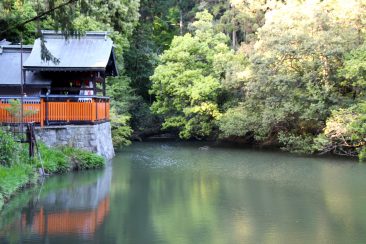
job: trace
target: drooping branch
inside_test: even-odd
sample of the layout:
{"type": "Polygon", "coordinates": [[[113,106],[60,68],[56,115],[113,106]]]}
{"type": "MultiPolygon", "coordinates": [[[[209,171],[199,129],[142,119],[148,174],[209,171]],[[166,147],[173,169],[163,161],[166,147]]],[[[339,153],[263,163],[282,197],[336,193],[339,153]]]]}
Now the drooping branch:
{"type": "Polygon", "coordinates": [[[1,34],[5,33],[10,30],[14,28],[18,28],[23,26],[29,23],[40,19],[54,12],[54,11],[64,7],[70,4],[77,2],[79,0],[70,0],[66,2],[57,6],[53,7],[46,11],[42,13],[41,13],[34,17],[24,21],[15,25],[11,26],[8,28],[0,32],[1,34]]]}

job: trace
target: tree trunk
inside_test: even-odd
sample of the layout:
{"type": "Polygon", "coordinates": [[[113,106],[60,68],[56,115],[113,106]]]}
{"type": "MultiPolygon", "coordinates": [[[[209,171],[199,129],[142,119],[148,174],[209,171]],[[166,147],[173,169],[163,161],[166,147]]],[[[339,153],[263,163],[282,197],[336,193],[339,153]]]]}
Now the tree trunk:
{"type": "Polygon", "coordinates": [[[232,45],[233,49],[235,49],[237,44],[237,37],[236,32],[237,31],[233,30],[232,35],[232,45]]]}
{"type": "Polygon", "coordinates": [[[180,25],[180,34],[182,37],[183,33],[183,13],[182,0],[179,0],[180,17],[180,22],[179,27],[180,25]]]}

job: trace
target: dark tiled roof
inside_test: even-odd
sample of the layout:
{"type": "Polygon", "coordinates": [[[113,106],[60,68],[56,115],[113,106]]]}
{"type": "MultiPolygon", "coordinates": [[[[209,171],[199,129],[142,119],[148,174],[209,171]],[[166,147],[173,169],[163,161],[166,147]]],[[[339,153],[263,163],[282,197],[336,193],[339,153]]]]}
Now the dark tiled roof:
{"type": "MultiPolygon", "coordinates": [[[[19,86],[21,83],[21,49],[19,45],[6,45],[4,46],[0,46],[0,86],[8,85],[9,86],[19,86]]],[[[27,71],[26,74],[26,78],[25,83],[32,85],[43,85],[48,86],[52,82],[41,77],[38,73],[27,71]]],[[[29,56],[33,46],[27,45],[23,45],[23,61],[27,60],[29,56]]]]}
{"type": "Polygon", "coordinates": [[[60,63],[46,62],[41,59],[41,40],[37,39],[34,44],[33,49],[29,57],[24,64],[24,68],[28,70],[60,71],[82,71],[89,70],[104,71],[106,68],[112,52],[113,47],[113,43],[111,39],[107,37],[107,32],[86,32],[85,36],[77,37],[70,37],[65,40],[64,36],[53,31],[44,31],[42,32],[47,49],[51,52],[53,56],[59,59],[60,63]]]}

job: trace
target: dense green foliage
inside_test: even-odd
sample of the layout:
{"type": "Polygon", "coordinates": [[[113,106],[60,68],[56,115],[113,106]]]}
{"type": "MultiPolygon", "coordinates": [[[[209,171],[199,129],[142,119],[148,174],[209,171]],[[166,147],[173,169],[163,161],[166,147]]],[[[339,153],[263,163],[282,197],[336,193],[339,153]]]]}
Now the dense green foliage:
{"type": "Polygon", "coordinates": [[[331,117],[327,120],[325,129],[323,134],[322,134],[316,139],[317,147],[326,152],[332,152],[343,155],[355,155],[359,154],[361,160],[365,160],[366,140],[365,142],[366,134],[366,102],[362,102],[345,109],[340,109],[332,113],[331,117]]]}
{"type": "Polygon", "coordinates": [[[79,149],[72,147],[64,147],[60,149],[60,152],[64,154],[68,159],[69,164],[71,163],[70,167],[74,170],[80,170],[95,169],[103,167],[105,164],[105,159],[101,156],[91,152],[84,150],[79,149]]]}
{"type": "MultiPolygon", "coordinates": [[[[244,131],[254,131],[258,140],[269,140],[277,136],[279,132],[301,136],[309,134],[315,135],[321,132],[325,119],[329,116],[331,108],[345,101],[342,97],[347,95],[340,80],[337,76],[337,71],[342,65],[342,59],[345,54],[358,44],[358,32],[351,23],[341,18],[343,15],[336,10],[326,11],[330,7],[328,2],[314,4],[307,2],[301,4],[294,2],[282,6],[268,14],[266,22],[259,31],[253,54],[249,55],[252,64],[250,77],[245,80],[243,102],[239,104],[243,118],[242,123],[237,129],[244,131]],[[334,14],[340,18],[333,18],[334,14]],[[319,24],[325,27],[318,28],[319,24]]],[[[232,113],[230,109],[228,116],[232,113]]]]}
{"type": "Polygon", "coordinates": [[[226,44],[226,38],[224,34],[216,34],[213,32],[212,17],[207,11],[197,14],[197,21],[191,26],[195,29],[193,35],[187,34],[173,39],[170,49],[164,52],[161,56],[161,63],[156,69],[154,74],[151,78],[153,82],[151,92],[155,95],[156,100],[152,106],[153,111],[157,113],[166,115],[163,128],[179,128],[181,138],[189,138],[193,136],[202,137],[209,135],[212,130],[214,121],[218,119],[220,115],[218,107],[218,96],[225,67],[232,54],[226,44]]]}
{"type": "Polygon", "coordinates": [[[20,145],[16,143],[11,135],[7,133],[2,130],[0,130],[0,165],[5,166],[10,166],[16,162],[17,161],[17,156],[20,149],[20,145]]]}
{"type": "Polygon", "coordinates": [[[2,196],[4,199],[9,198],[12,194],[25,185],[30,181],[30,178],[33,178],[35,174],[34,173],[33,169],[30,165],[26,164],[22,165],[15,165],[9,168],[7,167],[1,167],[0,170],[0,192],[2,196]]]}
{"type": "Polygon", "coordinates": [[[364,130],[365,72],[365,28],[366,6],[363,1],[294,1],[283,2],[271,1],[223,1],[219,3],[207,3],[205,9],[210,9],[215,19],[208,28],[211,34],[200,39],[197,44],[191,41],[199,38],[194,27],[201,22],[200,13],[192,24],[191,33],[183,36],[174,38],[169,49],[160,56],[160,62],[151,78],[153,82],[151,91],[157,97],[151,109],[164,117],[163,128],[173,127],[178,129],[182,138],[197,136],[217,135],[223,138],[252,137],[257,143],[282,145],[284,149],[295,152],[313,152],[318,151],[349,155],[359,154],[363,158],[366,135],[364,130]],[[221,39],[222,45],[226,46],[230,43],[237,53],[221,54],[212,43],[213,36],[222,35],[220,31],[230,37],[230,42],[221,39]],[[208,103],[217,116],[199,116],[202,111],[198,106],[208,103]],[[345,135],[334,132],[334,121],[340,121],[337,125],[345,135]],[[344,141],[340,142],[332,133],[340,135],[344,141]],[[230,8],[222,2],[231,3],[230,8]],[[207,42],[209,48],[203,47],[207,42]],[[206,68],[207,73],[200,71],[206,68]],[[192,99],[196,93],[198,98],[192,99]],[[198,77],[201,73],[204,79],[198,77]]]}
{"type": "MultiPolygon", "coordinates": [[[[165,131],[178,133],[181,138],[201,138],[242,139],[264,145],[280,145],[283,149],[295,152],[330,152],[363,157],[366,153],[363,123],[366,79],[366,46],[365,42],[366,28],[366,3],[362,0],[328,0],[322,1],[304,0],[270,1],[258,0],[219,0],[215,1],[197,0],[169,0],[99,1],[78,0],[66,14],[58,11],[40,21],[40,27],[65,30],[69,33],[90,30],[109,30],[116,45],[120,76],[108,80],[108,93],[112,98],[112,129],[116,146],[127,145],[131,135],[138,137],[159,133],[159,125],[165,131]],[[342,140],[335,135],[343,136],[342,140]]],[[[40,1],[39,5],[31,1],[7,0],[2,3],[0,27],[8,26],[25,19],[63,2],[59,0],[40,1]]],[[[5,37],[12,41],[17,41],[22,30],[25,42],[31,42],[37,26],[35,22],[1,34],[0,38],[5,37]]]]}
{"type": "MultiPolygon", "coordinates": [[[[133,101],[140,98],[135,95],[130,87],[130,80],[125,74],[123,54],[129,47],[129,40],[138,21],[139,15],[139,0],[126,1],[122,0],[105,1],[103,0],[78,0],[71,3],[50,13],[44,17],[23,25],[19,24],[62,4],[66,2],[62,0],[30,1],[32,0],[7,0],[0,3],[0,40],[4,38],[14,43],[19,43],[22,39],[24,44],[32,44],[35,38],[40,36],[39,29],[52,29],[61,31],[65,34],[65,38],[71,35],[79,35],[86,31],[110,31],[110,36],[114,42],[119,72],[120,76],[112,79],[107,82],[114,102],[112,104],[115,114],[113,122],[113,128],[119,127],[113,131],[113,135],[116,146],[128,144],[130,125],[126,117],[130,117],[133,101]],[[119,104],[124,103],[126,109],[120,109],[119,104]],[[127,122],[121,124],[121,120],[127,122]]],[[[53,55],[45,50],[42,54],[44,59],[58,61],[51,56],[53,55]]]]}
{"type": "Polygon", "coordinates": [[[73,171],[82,170],[101,168],[105,165],[105,161],[103,157],[91,152],[67,146],[63,147],[55,148],[50,148],[41,143],[40,148],[40,159],[36,159],[36,163],[37,168],[43,167],[46,173],[53,174],[58,174],[67,172],[73,170],[73,171]]]}

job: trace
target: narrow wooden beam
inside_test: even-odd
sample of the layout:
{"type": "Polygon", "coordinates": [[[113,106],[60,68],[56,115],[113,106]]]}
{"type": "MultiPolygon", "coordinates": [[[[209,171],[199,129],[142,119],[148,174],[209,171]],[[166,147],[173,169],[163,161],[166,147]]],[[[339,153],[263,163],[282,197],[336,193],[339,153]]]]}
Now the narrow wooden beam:
{"type": "Polygon", "coordinates": [[[103,96],[106,96],[106,83],[105,76],[103,73],[103,80],[102,84],[103,88],[103,96]]]}

